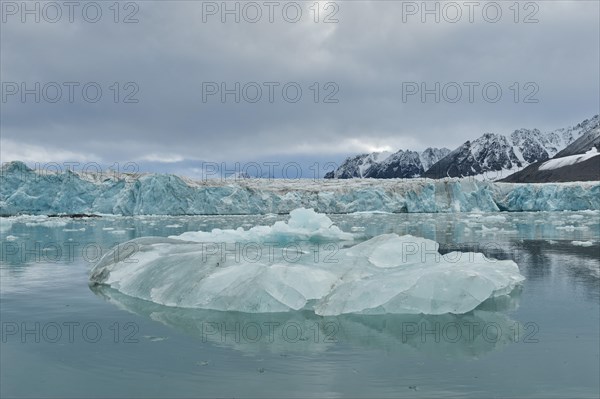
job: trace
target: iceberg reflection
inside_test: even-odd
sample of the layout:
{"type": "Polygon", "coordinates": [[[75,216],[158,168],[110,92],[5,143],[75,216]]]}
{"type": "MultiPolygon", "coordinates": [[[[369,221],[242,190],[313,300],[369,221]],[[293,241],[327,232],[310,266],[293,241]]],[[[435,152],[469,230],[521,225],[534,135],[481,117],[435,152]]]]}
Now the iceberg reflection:
{"type": "Polygon", "coordinates": [[[309,311],[302,311],[264,314],[219,311],[170,307],[131,297],[107,286],[90,286],[92,292],[124,310],[154,320],[199,340],[217,346],[230,348],[249,354],[265,352],[278,353],[284,356],[288,353],[317,353],[339,349],[365,349],[380,350],[396,354],[424,353],[434,357],[453,358],[470,358],[480,356],[510,344],[534,338],[535,326],[522,325],[503,312],[517,307],[520,290],[516,290],[509,296],[488,300],[471,312],[463,314],[426,315],[422,314],[402,315],[395,314],[379,315],[363,315],[355,314],[323,317],[309,311]]]}

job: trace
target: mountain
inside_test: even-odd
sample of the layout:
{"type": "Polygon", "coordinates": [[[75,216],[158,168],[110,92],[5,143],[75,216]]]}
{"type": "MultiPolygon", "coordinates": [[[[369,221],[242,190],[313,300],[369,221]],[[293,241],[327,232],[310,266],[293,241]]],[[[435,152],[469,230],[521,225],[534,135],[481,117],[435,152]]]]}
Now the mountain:
{"type": "Polygon", "coordinates": [[[391,154],[390,152],[376,152],[368,154],[362,154],[347,158],[335,171],[328,172],[325,176],[325,178],[335,178],[346,179],[358,177],[366,177],[365,174],[371,167],[388,158],[391,154]]]}
{"type": "Polygon", "coordinates": [[[458,148],[432,166],[424,175],[424,177],[435,178],[468,176],[473,175],[478,175],[491,170],[511,169],[522,164],[519,158],[515,153],[509,141],[505,136],[491,133],[487,133],[478,139],[473,141],[467,141],[458,148]]]}
{"type": "Polygon", "coordinates": [[[431,148],[431,147],[420,153],[420,158],[424,171],[428,170],[433,165],[448,155],[451,151],[447,148],[431,148]]]}
{"type": "Polygon", "coordinates": [[[450,177],[460,177],[484,175],[488,179],[495,179],[507,176],[532,164],[552,158],[582,137],[589,137],[581,140],[574,151],[588,150],[594,138],[586,135],[598,129],[599,116],[597,115],[574,126],[543,133],[537,129],[517,129],[508,136],[494,133],[486,133],[474,140],[467,141],[453,151],[443,148],[429,148],[422,152],[407,150],[400,150],[394,153],[378,152],[353,156],[348,158],[335,170],[326,174],[325,178],[349,179],[354,178],[408,178],[423,177],[436,179],[450,177]]]}
{"type": "Polygon", "coordinates": [[[494,172],[496,176],[505,176],[516,169],[520,169],[536,162],[548,160],[581,137],[598,128],[599,118],[597,114],[592,119],[587,119],[573,127],[563,128],[554,131],[543,133],[536,129],[531,130],[521,129],[514,131],[509,137],[499,134],[487,133],[473,141],[467,141],[447,156],[439,161],[424,173],[423,177],[434,178],[457,177],[480,175],[489,172],[494,172]]]}
{"type": "Polygon", "coordinates": [[[386,152],[378,152],[367,154],[363,154],[347,158],[336,170],[326,174],[324,178],[336,178],[340,179],[359,178],[408,178],[419,177],[432,165],[450,153],[450,150],[446,148],[428,148],[421,153],[414,151],[404,150],[400,150],[394,153],[386,152]]]}
{"type": "Polygon", "coordinates": [[[588,151],[593,147],[600,148],[600,127],[597,123],[594,128],[581,136],[571,144],[557,154],[556,153],[556,157],[563,157],[571,155],[582,154],[588,151]]]}
{"type": "Polygon", "coordinates": [[[550,160],[537,162],[528,166],[524,169],[513,174],[502,180],[506,182],[527,183],[558,182],[583,181],[596,181],[600,180],[600,126],[596,125],[593,129],[588,131],[568,146],[559,152],[550,160]]]}

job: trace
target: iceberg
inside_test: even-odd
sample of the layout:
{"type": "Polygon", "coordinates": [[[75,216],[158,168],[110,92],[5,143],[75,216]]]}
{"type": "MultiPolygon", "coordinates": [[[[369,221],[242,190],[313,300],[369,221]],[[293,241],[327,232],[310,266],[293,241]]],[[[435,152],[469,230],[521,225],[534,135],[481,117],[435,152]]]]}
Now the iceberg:
{"type": "Polygon", "coordinates": [[[30,169],[23,162],[5,163],[0,172],[0,216],[11,216],[25,214],[40,215],[109,214],[130,216],[135,215],[213,215],[286,214],[299,207],[312,208],[321,213],[387,212],[396,213],[430,213],[524,211],[600,210],[600,182],[549,183],[538,184],[497,183],[466,178],[455,178],[439,180],[427,179],[386,179],[318,180],[302,179],[294,180],[272,179],[209,179],[195,181],[168,174],[145,174],[139,175],[65,172],[61,173],[44,173],[30,169]]]}
{"type": "Polygon", "coordinates": [[[342,232],[326,215],[317,213],[312,209],[299,208],[290,212],[290,218],[288,222],[278,221],[272,226],[255,226],[246,231],[241,227],[235,230],[227,229],[228,230],[214,229],[210,232],[186,232],[177,236],[170,236],[170,238],[199,242],[216,242],[223,243],[228,242],[232,243],[239,242],[265,242],[282,244],[295,241],[311,241],[318,242],[344,240],[353,240],[354,236],[350,233],[342,232]]]}
{"type": "Polygon", "coordinates": [[[349,237],[332,224],[328,217],[304,208],[293,211],[289,221],[247,230],[226,230],[209,233],[186,233],[181,236],[165,238],[153,237],[138,238],[119,245],[105,255],[91,271],[89,284],[108,286],[128,296],[170,307],[254,313],[266,313],[308,310],[323,316],[347,314],[462,314],[472,311],[488,299],[509,295],[524,279],[514,261],[490,259],[479,253],[455,251],[442,255],[435,241],[409,235],[383,234],[349,247],[329,242],[327,256],[321,256],[319,244],[315,247],[314,238],[330,240],[336,237],[345,241],[349,237]],[[228,252],[217,251],[215,245],[223,236],[227,240],[238,238],[257,241],[246,243],[260,250],[265,239],[271,240],[267,257],[260,252],[244,256],[242,246],[229,247],[228,252]],[[290,245],[297,250],[292,257],[288,252],[290,245]],[[233,247],[242,253],[231,254],[233,247]]]}

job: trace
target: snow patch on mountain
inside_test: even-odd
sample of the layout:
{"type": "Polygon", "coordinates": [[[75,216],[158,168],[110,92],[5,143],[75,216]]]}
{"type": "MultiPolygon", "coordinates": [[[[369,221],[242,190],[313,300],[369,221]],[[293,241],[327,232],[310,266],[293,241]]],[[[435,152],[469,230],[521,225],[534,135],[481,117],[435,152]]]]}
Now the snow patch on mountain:
{"type": "Polygon", "coordinates": [[[583,162],[593,157],[600,155],[597,149],[594,147],[588,151],[584,154],[580,154],[558,158],[547,161],[542,164],[539,168],[539,170],[549,170],[561,168],[567,166],[572,165],[583,162]]]}

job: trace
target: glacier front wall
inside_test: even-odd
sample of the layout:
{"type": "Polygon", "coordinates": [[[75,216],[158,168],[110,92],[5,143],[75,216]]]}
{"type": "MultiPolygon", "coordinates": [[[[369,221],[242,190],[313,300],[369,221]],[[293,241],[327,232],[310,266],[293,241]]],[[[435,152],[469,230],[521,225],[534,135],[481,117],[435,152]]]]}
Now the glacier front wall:
{"type": "Polygon", "coordinates": [[[188,181],[173,175],[163,174],[150,174],[138,176],[78,174],[70,171],[54,174],[42,174],[29,168],[21,162],[12,162],[3,166],[0,176],[0,214],[4,216],[23,214],[66,214],[173,215],[200,214],[207,215],[287,213],[299,207],[312,208],[321,213],[347,213],[366,211],[406,212],[410,213],[522,211],[600,210],[600,182],[527,184],[483,182],[470,179],[393,179],[379,180],[369,179],[337,180],[278,180],[252,179],[188,181]]]}

